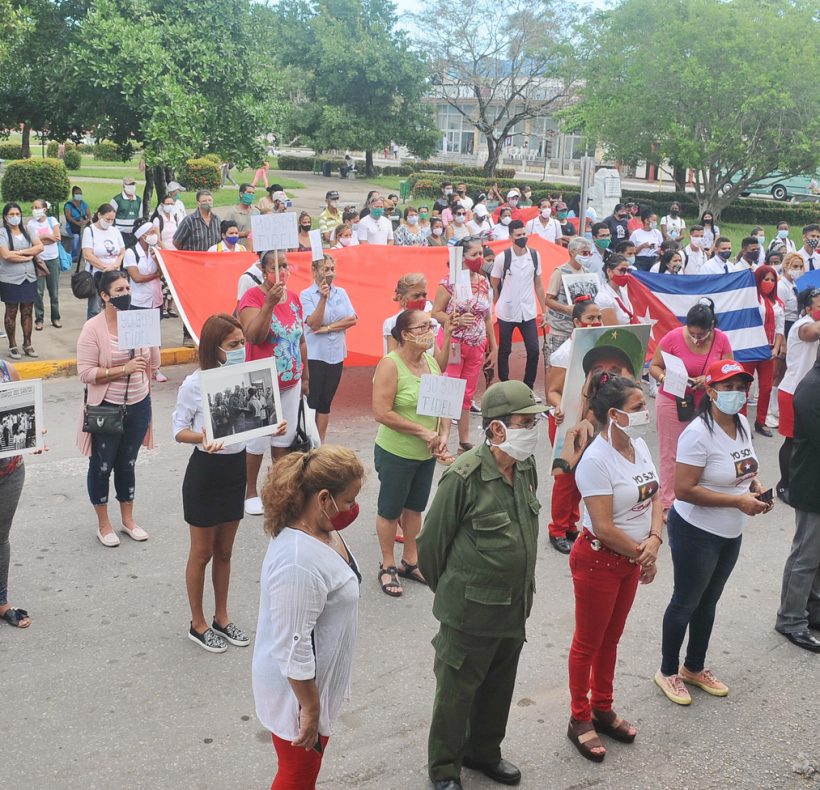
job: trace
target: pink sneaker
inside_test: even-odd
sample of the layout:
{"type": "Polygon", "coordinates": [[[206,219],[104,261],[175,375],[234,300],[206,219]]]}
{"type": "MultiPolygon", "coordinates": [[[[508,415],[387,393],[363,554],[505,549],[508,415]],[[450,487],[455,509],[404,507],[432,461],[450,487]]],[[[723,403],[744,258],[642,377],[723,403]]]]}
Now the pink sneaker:
{"type": "Polygon", "coordinates": [[[654,678],[655,682],[668,699],[680,705],[688,705],[692,702],[690,694],[686,688],[680,675],[664,676],[659,669],[654,678]]]}
{"type": "Polygon", "coordinates": [[[708,693],[715,696],[724,697],[728,695],[730,689],[724,683],[717,679],[713,672],[709,669],[705,669],[698,673],[693,673],[687,670],[685,666],[681,666],[680,671],[680,677],[685,683],[696,686],[708,693]]]}
{"type": "Polygon", "coordinates": [[[160,370],[156,370],[152,378],[159,383],[164,383],[169,380],[160,370]]]}

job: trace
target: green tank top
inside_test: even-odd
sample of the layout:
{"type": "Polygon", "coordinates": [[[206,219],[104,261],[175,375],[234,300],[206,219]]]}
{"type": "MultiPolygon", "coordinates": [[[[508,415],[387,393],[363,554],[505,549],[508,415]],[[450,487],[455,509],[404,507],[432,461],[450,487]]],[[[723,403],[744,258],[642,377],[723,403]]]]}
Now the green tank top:
{"type": "MultiPolygon", "coordinates": [[[[416,411],[420,387],[420,378],[411,372],[403,362],[396,351],[387,354],[387,358],[392,359],[396,365],[398,373],[397,388],[392,409],[399,415],[430,430],[436,431],[438,421],[436,417],[418,415],[416,411]]],[[[426,443],[418,437],[396,431],[384,425],[380,424],[375,443],[384,450],[405,459],[423,461],[432,457],[426,443]]],[[[431,374],[440,375],[440,368],[431,354],[424,354],[431,374]]]]}

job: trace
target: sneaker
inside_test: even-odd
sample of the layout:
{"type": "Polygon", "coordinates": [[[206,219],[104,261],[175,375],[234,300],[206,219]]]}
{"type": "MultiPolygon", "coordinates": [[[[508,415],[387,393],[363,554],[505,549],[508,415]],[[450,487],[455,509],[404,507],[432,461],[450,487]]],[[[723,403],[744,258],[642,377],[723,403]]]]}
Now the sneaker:
{"type": "Polygon", "coordinates": [[[659,669],[654,676],[654,681],[668,699],[680,705],[687,705],[691,704],[691,696],[686,688],[680,675],[664,676],[659,669]]]}
{"type": "Polygon", "coordinates": [[[471,404],[469,411],[472,414],[477,415],[481,415],[481,409],[475,404],[474,400],[471,404]]]}
{"type": "Polygon", "coordinates": [[[717,679],[711,670],[705,669],[698,673],[693,673],[687,670],[685,666],[681,666],[679,676],[685,683],[696,686],[706,692],[714,696],[723,697],[727,696],[729,692],[729,687],[717,679]]]}
{"type": "Polygon", "coordinates": [[[767,416],[765,422],[765,426],[772,429],[777,429],[779,426],[779,420],[778,416],[770,412],[767,416]]]}
{"type": "Polygon", "coordinates": [[[260,497],[256,496],[245,500],[245,512],[250,515],[262,515],[264,510],[262,501],[260,497]]]}
{"type": "Polygon", "coordinates": [[[232,623],[228,623],[224,628],[220,627],[215,620],[212,623],[212,631],[216,632],[221,638],[236,646],[247,646],[250,642],[250,637],[232,623]]]}
{"type": "Polygon", "coordinates": [[[168,381],[168,379],[159,369],[154,372],[153,378],[156,382],[160,383],[164,383],[168,381]]]}
{"type": "Polygon", "coordinates": [[[220,653],[227,651],[228,645],[213,629],[209,628],[203,633],[196,632],[191,624],[187,637],[209,652],[220,653]]]}
{"type": "Polygon", "coordinates": [[[543,399],[540,397],[536,395],[534,398],[536,403],[539,404],[543,404],[543,399]]]}

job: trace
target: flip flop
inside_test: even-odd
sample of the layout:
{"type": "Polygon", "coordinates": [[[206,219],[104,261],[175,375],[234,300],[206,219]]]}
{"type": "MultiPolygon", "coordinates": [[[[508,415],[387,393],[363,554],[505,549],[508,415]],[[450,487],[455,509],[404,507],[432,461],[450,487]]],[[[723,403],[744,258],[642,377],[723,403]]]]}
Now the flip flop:
{"type": "Polygon", "coordinates": [[[26,628],[30,626],[30,616],[26,610],[14,608],[10,608],[3,613],[0,617],[10,625],[20,628],[26,628]],[[20,623],[25,620],[29,620],[29,623],[25,625],[20,625],[20,623]]]}

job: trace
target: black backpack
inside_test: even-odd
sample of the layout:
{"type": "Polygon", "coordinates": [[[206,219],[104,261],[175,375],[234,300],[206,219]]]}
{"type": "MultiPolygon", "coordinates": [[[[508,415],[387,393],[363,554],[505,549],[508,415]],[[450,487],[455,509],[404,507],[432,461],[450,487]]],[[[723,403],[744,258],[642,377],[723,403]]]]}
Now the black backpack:
{"type": "MultiPolygon", "coordinates": [[[[500,294],[503,287],[503,283],[510,271],[512,260],[512,251],[510,247],[504,251],[504,258],[502,275],[498,287],[498,293],[500,294]]],[[[531,248],[529,251],[531,256],[534,269],[533,282],[537,283],[538,279],[538,275],[537,271],[538,267],[538,263],[537,252],[531,248]]]]}

